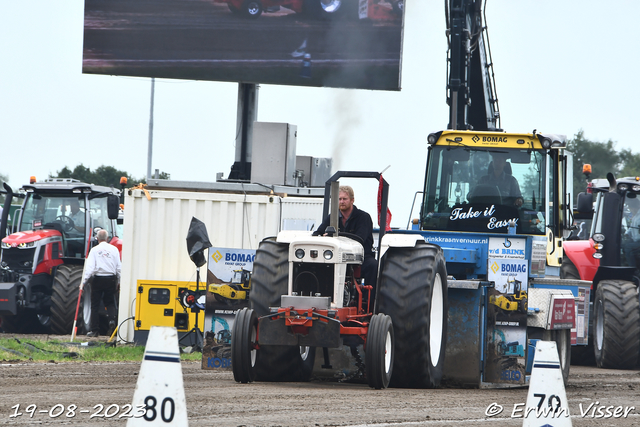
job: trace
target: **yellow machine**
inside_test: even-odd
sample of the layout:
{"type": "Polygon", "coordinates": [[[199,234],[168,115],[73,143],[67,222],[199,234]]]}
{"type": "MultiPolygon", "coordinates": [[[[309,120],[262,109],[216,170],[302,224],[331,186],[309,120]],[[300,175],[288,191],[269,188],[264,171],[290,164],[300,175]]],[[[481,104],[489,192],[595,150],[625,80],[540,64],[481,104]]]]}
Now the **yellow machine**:
{"type": "MultiPolygon", "coordinates": [[[[193,310],[184,308],[179,299],[181,289],[196,290],[196,282],[187,282],[140,280],[137,283],[137,291],[134,336],[134,342],[145,342],[151,326],[169,326],[176,327],[179,333],[186,333],[196,324],[196,315],[201,329],[204,325],[205,311],[201,310],[197,314],[193,310]]],[[[201,286],[201,293],[205,290],[205,286],[201,286]]]]}
{"type": "Polygon", "coordinates": [[[218,301],[233,304],[237,302],[243,301],[248,299],[249,294],[251,287],[251,272],[244,269],[237,270],[234,270],[234,274],[231,283],[211,284],[208,287],[209,292],[215,295],[215,297],[218,301]]]}
{"type": "Polygon", "coordinates": [[[515,294],[501,295],[495,296],[497,295],[490,296],[489,300],[491,304],[493,304],[506,311],[520,311],[526,313],[528,307],[527,300],[527,295],[526,291],[520,291],[515,294]]]}
{"type": "Polygon", "coordinates": [[[508,282],[508,284],[513,284],[514,289],[514,293],[510,294],[491,295],[489,298],[489,302],[495,305],[505,311],[519,311],[526,314],[528,309],[527,292],[522,290],[521,289],[521,282],[514,279],[508,282]]]}

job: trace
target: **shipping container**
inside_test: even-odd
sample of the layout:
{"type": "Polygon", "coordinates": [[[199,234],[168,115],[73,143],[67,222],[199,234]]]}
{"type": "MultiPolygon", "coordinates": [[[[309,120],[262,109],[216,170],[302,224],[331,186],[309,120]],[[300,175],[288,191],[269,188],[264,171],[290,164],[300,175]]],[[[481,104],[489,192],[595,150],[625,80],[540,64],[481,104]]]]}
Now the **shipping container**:
{"type": "MultiPolygon", "coordinates": [[[[276,192],[255,184],[244,184],[242,192],[233,192],[218,191],[214,188],[204,191],[196,191],[192,188],[186,189],[166,189],[147,187],[148,196],[142,189],[126,189],[124,216],[124,242],[122,254],[122,272],[118,321],[120,339],[133,342],[134,335],[137,289],[145,283],[161,281],[167,283],[195,284],[197,267],[188,255],[186,238],[192,218],[197,218],[205,224],[211,244],[215,247],[246,249],[256,249],[263,238],[276,235],[280,230],[311,230],[317,227],[322,219],[322,189],[273,187],[276,192]],[[286,192],[305,195],[288,196],[286,192]]],[[[200,289],[206,288],[206,265],[200,275],[200,289]]],[[[199,322],[203,326],[204,312],[199,322]]],[[[239,188],[232,185],[228,188],[239,188]]]]}

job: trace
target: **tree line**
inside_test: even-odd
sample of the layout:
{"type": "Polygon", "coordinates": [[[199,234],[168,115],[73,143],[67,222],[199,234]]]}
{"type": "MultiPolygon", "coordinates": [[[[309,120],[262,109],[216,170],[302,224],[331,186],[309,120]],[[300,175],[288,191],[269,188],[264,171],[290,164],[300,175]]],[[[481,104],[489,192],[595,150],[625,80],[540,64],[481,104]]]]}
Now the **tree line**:
{"type": "MultiPolygon", "coordinates": [[[[134,186],[140,183],[146,184],[146,177],[140,178],[136,178],[125,171],[119,170],[112,166],[101,165],[93,171],[82,164],[80,164],[71,169],[65,166],[54,174],[49,175],[50,178],[72,178],[87,183],[103,186],[113,186],[118,187],[120,182],[121,177],[126,177],[128,182],[129,187],[134,186]]],[[[170,174],[166,172],[160,172],[158,178],[161,179],[170,179],[170,174]]]]}
{"type": "MultiPolygon", "coordinates": [[[[130,173],[114,168],[116,167],[103,165],[93,170],[81,164],[80,164],[71,169],[65,166],[54,174],[49,174],[48,178],[69,178],[76,179],[82,182],[108,187],[112,186],[119,187],[121,177],[126,177],[128,182],[128,186],[131,187],[141,183],[146,184],[146,177],[139,178],[133,177],[130,173]]],[[[159,173],[158,178],[167,180],[170,179],[170,174],[164,171],[159,173]]],[[[0,187],[3,182],[8,182],[9,178],[6,174],[0,173],[0,187]]]]}
{"type": "Polygon", "coordinates": [[[583,164],[590,164],[593,169],[588,179],[606,178],[607,173],[611,172],[616,178],[634,176],[640,176],[640,153],[634,153],[629,149],[622,149],[617,152],[615,148],[616,144],[612,139],[605,142],[592,141],[585,138],[582,129],[567,143],[567,150],[573,153],[573,191],[571,195],[575,204],[578,194],[585,191],[587,182],[583,170],[583,164]]]}

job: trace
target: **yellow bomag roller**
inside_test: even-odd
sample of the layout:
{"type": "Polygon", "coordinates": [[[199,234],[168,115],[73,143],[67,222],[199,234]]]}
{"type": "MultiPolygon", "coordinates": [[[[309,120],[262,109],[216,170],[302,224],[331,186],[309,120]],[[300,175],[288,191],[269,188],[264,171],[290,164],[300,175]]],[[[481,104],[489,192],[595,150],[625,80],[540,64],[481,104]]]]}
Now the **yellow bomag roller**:
{"type": "Polygon", "coordinates": [[[231,283],[213,284],[209,284],[209,291],[215,295],[217,301],[230,305],[234,305],[240,302],[248,299],[251,288],[251,271],[250,271],[244,269],[234,270],[234,274],[231,283]]]}
{"type": "Polygon", "coordinates": [[[523,313],[526,313],[528,309],[527,295],[526,291],[521,290],[521,281],[513,279],[508,281],[508,285],[513,284],[514,292],[513,294],[509,294],[493,295],[489,297],[489,302],[495,305],[505,311],[519,311],[523,313]]]}

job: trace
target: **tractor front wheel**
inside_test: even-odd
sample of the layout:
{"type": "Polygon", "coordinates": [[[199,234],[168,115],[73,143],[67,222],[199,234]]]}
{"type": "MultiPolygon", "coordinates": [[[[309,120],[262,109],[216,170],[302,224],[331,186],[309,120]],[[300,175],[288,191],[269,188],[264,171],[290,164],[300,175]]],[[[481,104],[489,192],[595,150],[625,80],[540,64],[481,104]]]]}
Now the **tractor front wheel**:
{"type": "Polygon", "coordinates": [[[381,314],[374,314],[370,320],[367,336],[365,360],[366,372],[367,379],[370,387],[377,389],[383,389],[388,387],[391,378],[393,366],[394,334],[391,318],[387,315],[381,314]]]}
{"type": "MultiPolygon", "coordinates": [[[[250,308],[254,310],[258,317],[269,314],[269,307],[279,307],[281,302],[281,296],[288,293],[288,255],[289,245],[267,239],[262,241],[257,250],[253,265],[251,284],[252,288],[249,299],[250,308]]],[[[315,347],[281,346],[261,346],[257,354],[256,365],[256,381],[284,382],[306,381],[310,379],[315,361],[315,347]]]]}
{"type": "Polygon", "coordinates": [[[570,370],[571,353],[572,349],[571,342],[571,329],[563,329],[552,331],[551,340],[555,341],[557,346],[564,384],[567,385],[568,378],[570,370]]]}
{"type": "Polygon", "coordinates": [[[255,369],[256,365],[257,353],[256,347],[257,341],[257,330],[258,318],[254,311],[248,308],[244,308],[236,314],[232,331],[231,357],[233,373],[235,381],[242,383],[254,382],[256,375],[255,369]]]}
{"type": "MultiPolygon", "coordinates": [[[[82,266],[74,265],[60,265],[57,270],[54,277],[52,289],[51,304],[51,331],[55,334],[71,334],[75,315],[79,291],[83,270],[82,266]]],[[[80,322],[77,324],[83,324],[79,318],[80,322]]],[[[77,314],[80,318],[80,312],[77,314]]]]}
{"type": "Polygon", "coordinates": [[[382,261],[381,272],[378,281],[377,307],[376,312],[389,315],[392,321],[395,337],[393,375],[391,385],[395,387],[422,388],[433,388],[439,385],[443,376],[445,347],[447,334],[448,301],[447,296],[447,276],[444,256],[441,248],[419,241],[414,248],[392,247],[388,249],[382,261]]]}
{"type": "Polygon", "coordinates": [[[598,283],[594,305],[594,352],[597,366],[601,368],[620,369],[633,369],[637,363],[640,350],[640,302],[638,298],[638,289],[633,282],[618,280],[604,280],[598,283]]]}

